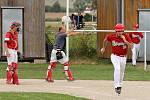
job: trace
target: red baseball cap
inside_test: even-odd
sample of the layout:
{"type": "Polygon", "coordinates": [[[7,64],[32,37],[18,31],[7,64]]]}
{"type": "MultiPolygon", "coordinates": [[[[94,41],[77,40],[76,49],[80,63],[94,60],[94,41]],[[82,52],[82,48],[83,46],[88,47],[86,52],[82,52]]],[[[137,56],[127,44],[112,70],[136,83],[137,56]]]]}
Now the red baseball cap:
{"type": "Polygon", "coordinates": [[[116,23],[115,30],[117,32],[124,32],[124,25],[120,23],[118,23],[117,25],[116,23]]]}

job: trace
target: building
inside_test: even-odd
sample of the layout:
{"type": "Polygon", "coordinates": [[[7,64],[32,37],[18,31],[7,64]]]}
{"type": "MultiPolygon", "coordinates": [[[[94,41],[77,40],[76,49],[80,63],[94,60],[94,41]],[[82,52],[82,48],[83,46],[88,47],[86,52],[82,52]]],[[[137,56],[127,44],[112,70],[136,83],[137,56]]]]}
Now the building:
{"type": "MultiPolygon", "coordinates": [[[[140,29],[141,30],[150,30],[150,27],[147,26],[150,26],[150,1],[148,0],[97,0],[97,4],[98,8],[97,7],[98,17],[98,29],[105,30],[114,29],[114,27],[116,24],[117,23],[124,23],[126,31],[127,30],[132,30],[133,28],[132,29],[133,24],[138,23],[139,23],[140,29]]],[[[107,33],[98,33],[97,36],[97,41],[98,55],[99,57],[108,58],[110,57],[111,50],[110,49],[110,44],[104,55],[100,55],[102,54],[99,52],[102,47],[103,40],[107,33]]],[[[140,55],[140,57],[144,58],[144,48],[143,39],[142,41],[140,55]]],[[[147,56],[149,61],[150,59],[150,51],[148,51],[148,50],[150,46],[147,45],[147,56]]],[[[130,60],[131,56],[131,52],[129,49],[129,55],[128,57],[130,60]]],[[[148,44],[150,41],[148,38],[146,38],[148,44]]],[[[150,34],[149,33],[147,37],[148,37],[150,36],[150,34]]]]}
{"type": "Polygon", "coordinates": [[[1,6],[0,15],[1,13],[0,20],[0,26],[1,36],[2,38],[0,44],[0,57],[3,58],[5,50],[3,45],[4,43],[4,38],[5,34],[9,29],[9,25],[14,21],[19,21],[22,25],[21,31],[19,34],[19,50],[23,59],[41,59],[45,58],[45,31],[44,33],[45,25],[45,0],[0,0],[0,8],[1,6]]]}

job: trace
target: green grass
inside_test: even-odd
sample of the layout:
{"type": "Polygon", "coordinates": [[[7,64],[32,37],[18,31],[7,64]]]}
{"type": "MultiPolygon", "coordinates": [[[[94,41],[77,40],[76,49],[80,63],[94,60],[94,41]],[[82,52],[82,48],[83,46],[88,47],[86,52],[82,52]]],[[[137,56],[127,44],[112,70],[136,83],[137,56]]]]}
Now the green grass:
{"type": "Polygon", "coordinates": [[[0,92],[0,100],[88,100],[90,99],[86,99],[73,96],[66,95],[62,94],[48,93],[6,93],[2,92],[1,94],[0,92]]]}
{"type": "MultiPolygon", "coordinates": [[[[110,61],[104,60],[102,60],[98,62],[100,63],[92,64],[77,64],[71,65],[71,69],[73,73],[73,76],[80,80],[113,80],[113,73],[114,69],[110,61]]],[[[24,79],[41,79],[45,78],[46,74],[46,71],[49,64],[21,64],[23,63],[19,64],[19,78],[24,79]]],[[[129,64],[127,64],[126,69],[125,76],[125,80],[129,80],[134,81],[134,80],[143,81],[141,80],[147,81],[145,80],[149,81],[150,79],[150,68],[148,67],[147,71],[144,71],[143,69],[143,65],[139,66],[135,68],[133,67],[129,64]]],[[[56,79],[61,80],[59,79],[64,79],[63,66],[63,65],[58,64],[56,69],[54,70],[53,71],[53,78],[56,79]]],[[[0,78],[5,78],[5,71],[7,64],[5,63],[0,63],[0,78]]]]}

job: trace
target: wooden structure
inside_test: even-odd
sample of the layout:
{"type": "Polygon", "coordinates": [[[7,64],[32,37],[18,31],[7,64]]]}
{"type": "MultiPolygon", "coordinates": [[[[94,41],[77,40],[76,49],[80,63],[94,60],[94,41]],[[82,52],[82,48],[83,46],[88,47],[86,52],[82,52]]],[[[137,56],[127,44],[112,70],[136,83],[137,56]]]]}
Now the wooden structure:
{"type": "MultiPolygon", "coordinates": [[[[133,24],[138,23],[138,9],[150,9],[150,1],[148,0],[97,0],[98,12],[98,29],[102,29],[100,30],[107,29],[114,29],[114,25],[115,27],[116,23],[119,23],[124,22],[125,28],[127,30],[132,30],[133,28],[132,29],[133,24]],[[122,15],[122,10],[123,11],[124,15],[123,17],[122,15]],[[124,10],[121,8],[124,7],[124,10]],[[125,5],[122,5],[123,4],[125,5]],[[122,20],[123,18],[123,21],[122,20]]],[[[97,36],[97,45],[98,49],[97,49],[99,53],[98,54],[99,57],[108,58],[109,58],[111,53],[111,49],[110,44],[107,49],[104,55],[100,55],[102,54],[99,52],[102,47],[103,40],[106,34],[109,34],[107,33],[98,33],[97,36]]],[[[131,53],[129,50],[129,54],[128,58],[130,59],[131,57],[131,53]]]]}
{"type": "MultiPolygon", "coordinates": [[[[22,46],[23,52],[23,58],[25,59],[32,58],[36,59],[35,58],[39,59],[40,58],[45,58],[45,31],[44,33],[45,25],[45,0],[0,0],[0,8],[1,6],[0,14],[2,14],[2,6],[3,7],[7,8],[12,7],[22,7],[23,9],[23,28],[22,32],[23,36],[23,42],[22,46]]],[[[2,26],[2,15],[0,17],[0,26],[2,26]]],[[[0,54],[1,58],[3,56],[2,49],[0,49],[0,54]]],[[[0,48],[4,48],[2,46],[2,42],[0,42],[0,48]]],[[[2,32],[2,27],[0,27],[0,31],[2,32]]]]}

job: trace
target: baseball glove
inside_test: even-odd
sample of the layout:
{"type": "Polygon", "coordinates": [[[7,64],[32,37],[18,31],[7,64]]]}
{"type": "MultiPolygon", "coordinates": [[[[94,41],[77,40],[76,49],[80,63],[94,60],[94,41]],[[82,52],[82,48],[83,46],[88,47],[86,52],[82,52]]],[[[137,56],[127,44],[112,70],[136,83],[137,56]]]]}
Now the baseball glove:
{"type": "Polygon", "coordinates": [[[59,60],[63,58],[61,51],[57,51],[56,56],[57,60],[59,60]]]}

